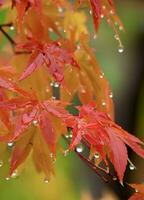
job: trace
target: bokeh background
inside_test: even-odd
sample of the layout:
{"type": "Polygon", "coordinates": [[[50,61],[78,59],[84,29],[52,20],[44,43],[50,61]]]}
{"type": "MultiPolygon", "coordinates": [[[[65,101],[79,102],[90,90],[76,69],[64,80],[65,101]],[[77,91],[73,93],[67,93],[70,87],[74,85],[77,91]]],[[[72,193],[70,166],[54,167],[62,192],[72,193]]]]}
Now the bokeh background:
{"type": "MultiPolygon", "coordinates": [[[[120,1],[116,1],[118,15],[120,16],[125,28],[125,32],[120,34],[124,47],[124,53],[118,53],[118,44],[114,37],[114,33],[103,19],[100,30],[96,40],[91,40],[91,46],[96,49],[97,58],[112,88],[114,96],[116,119],[117,123],[131,133],[143,139],[144,137],[144,56],[144,0],[130,0],[120,1]]],[[[49,183],[45,183],[43,174],[37,174],[30,159],[26,166],[17,178],[8,180],[2,177],[3,170],[1,166],[0,170],[0,200],[81,200],[127,200],[133,191],[125,184],[123,188],[117,181],[110,181],[110,183],[106,184],[93,172],[78,159],[73,152],[66,157],[59,155],[56,164],[56,174],[49,183]]],[[[127,183],[134,182],[144,182],[144,164],[143,160],[135,156],[133,152],[129,151],[131,160],[135,164],[136,168],[135,170],[131,170],[127,167],[125,179],[127,183]]],[[[0,10],[0,23],[4,22],[7,10],[0,10]]],[[[93,34],[93,27],[92,22],[90,19],[87,23],[93,34]]],[[[5,41],[3,41],[0,45],[1,49],[5,41]]]]}

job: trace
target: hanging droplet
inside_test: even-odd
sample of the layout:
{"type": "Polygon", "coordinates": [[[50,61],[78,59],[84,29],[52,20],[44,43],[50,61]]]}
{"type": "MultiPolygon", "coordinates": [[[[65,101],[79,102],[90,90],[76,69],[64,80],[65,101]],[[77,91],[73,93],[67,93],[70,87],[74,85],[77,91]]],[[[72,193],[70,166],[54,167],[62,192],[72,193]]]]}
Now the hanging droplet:
{"type": "Polygon", "coordinates": [[[34,126],[37,126],[38,122],[37,120],[34,120],[33,123],[34,126]]]}
{"type": "Polygon", "coordinates": [[[66,33],[66,30],[64,28],[63,32],[66,33]]]}
{"type": "Polygon", "coordinates": [[[53,30],[50,26],[50,28],[48,28],[49,32],[53,32],[53,30]]]}
{"type": "Polygon", "coordinates": [[[101,73],[99,77],[102,79],[103,77],[104,79],[104,73],[101,73]]]}
{"type": "Polygon", "coordinates": [[[0,161],[0,167],[4,166],[3,165],[3,161],[1,159],[0,161]]]}
{"type": "Polygon", "coordinates": [[[55,82],[53,83],[53,87],[58,88],[59,87],[59,83],[55,82]]]}
{"type": "Polygon", "coordinates": [[[16,170],[12,173],[11,178],[16,178],[18,174],[17,175],[17,170],[16,170]]]}
{"type": "Polygon", "coordinates": [[[8,147],[13,147],[14,143],[12,142],[8,142],[7,146],[8,144],[8,147]]]}
{"type": "Polygon", "coordinates": [[[105,106],[106,104],[105,100],[104,102],[103,100],[102,105],[105,106]]]}
{"type": "Polygon", "coordinates": [[[113,176],[113,181],[116,181],[117,179],[117,177],[115,176],[113,176]]]}
{"type": "Polygon", "coordinates": [[[110,14],[113,15],[114,14],[114,10],[110,10],[110,14]]]}
{"type": "Polygon", "coordinates": [[[106,8],[105,4],[104,6],[103,4],[102,9],[105,10],[106,8]]]}
{"type": "Polygon", "coordinates": [[[124,47],[120,45],[118,49],[118,51],[119,53],[123,53],[124,51],[124,47]]]}
{"type": "Polygon", "coordinates": [[[10,180],[10,177],[6,177],[5,179],[6,181],[10,180]]]}
{"type": "Polygon", "coordinates": [[[79,153],[82,153],[83,151],[83,146],[81,144],[76,147],[76,151],[79,153]]]}
{"type": "Polygon", "coordinates": [[[109,97],[112,98],[113,98],[113,94],[114,93],[110,92],[109,97]]]}
{"type": "Polygon", "coordinates": [[[123,26],[119,26],[119,30],[123,31],[121,30],[123,30],[123,26]]]}
{"type": "Polygon", "coordinates": [[[92,10],[89,11],[90,15],[92,15],[92,10]]]}
{"type": "Polygon", "coordinates": [[[61,7],[59,7],[58,10],[59,13],[62,13],[63,12],[63,8],[61,7]]]}
{"type": "Polygon", "coordinates": [[[72,134],[71,135],[70,133],[69,138],[72,138],[72,134]]]}
{"type": "Polygon", "coordinates": [[[52,81],[50,84],[51,88],[52,87],[54,83],[52,81]]]}
{"type": "Polygon", "coordinates": [[[10,30],[14,30],[14,26],[10,26],[9,30],[10,28],[10,30]]]}
{"type": "Polygon", "coordinates": [[[49,182],[48,178],[45,177],[44,179],[44,183],[48,184],[49,182]]]}
{"type": "Polygon", "coordinates": [[[77,45],[76,49],[77,47],[77,50],[80,50],[81,46],[80,48],[80,45],[77,45]]]}
{"type": "Polygon", "coordinates": [[[69,138],[69,134],[66,134],[65,137],[66,138],[68,139],[69,138]]]}
{"type": "Polygon", "coordinates": [[[96,153],[94,156],[95,159],[99,159],[100,157],[99,153],[96,153]]]}
{"type": "Polygon", "coordinates": [[[51,97],[52,100],[56,100],[56,97],[54,96],[51,97]]]}
{"type": "Polygon", "coordinates": [[[130,164],[129,167],[130,170],[135,170],[137,168],[132,164],[130,164]]]}
{"type": "Polygon", "coordinates": [[[139,192],[138,189],[135,189],[135,192],[138,193],[139,192]]]}
{"type": "Polygon", "coordinates": [[[104,15],[102,13],[101,16],[102,20],[104,17],[104,15]]]}

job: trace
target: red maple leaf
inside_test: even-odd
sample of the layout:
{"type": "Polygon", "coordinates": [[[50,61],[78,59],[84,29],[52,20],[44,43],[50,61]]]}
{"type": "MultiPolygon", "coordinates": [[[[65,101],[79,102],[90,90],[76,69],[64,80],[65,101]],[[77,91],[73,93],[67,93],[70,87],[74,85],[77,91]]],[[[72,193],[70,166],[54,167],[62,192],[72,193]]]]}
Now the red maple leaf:
{"type": "MultiPolygon", "coordinates": [[[[7,100],[0,102],[0,109],[3,110],[8,110],[13,112],[14,110],[15,114],[14,120],[15,124],[14,131],[10,134],[9,134],[7,138],[3,137],[3,140],[7,139],[11,142],[17,141],[21,140],[22,137],[24,137],[25,133],[30,127],[30,126],[36,124],[34,125],[38,126],[41,132],[43,138],[47,144],[50,152],[55,156],[56,152],[56,148],[58,137],[56,131],[56,124],[54,127],[54,121],[56,117],[60,120],[59,123],[61,127],[59,131],[61,135],[64,129],[65,133],[66,132],[66,128],[64,123],[66,119],[70,117],[70,115],[65,109],[66,104],[59,101],[48,100],[40,101],[33,95],[25,96],[27,95],[21,95],[17,97],[7,100]]],[[[30,151],[30,150],[27,139],[24,144],[20,147],[18,144],[18,152],[16,149],[13,153],[11,165],[11,170],[10,174],[12,174],[15,169],[25,158],[30,151]]],[[[18,91],[22,91],[19,88],[18,91]]],[[[10,89],[11,91],[11,86],[10,89]]],[[[13,87],[12,90],[13,92],[13,87]]]]}
{"type": "Polygon", "coordinates": [[[27,68],[25,70],[20,78],[20,80],[22,80],[29,76],[33,72],[44,64],[47,66],[49,72],[54,78],[57,82],[62,83],[64,79],[64,66],[67,65],[71,65],[76,67],[80,67],[79,66],[75,60],[73,54],[70,52],[60,47],[59,43],[56,42],[52,43],[40,43],[35,40],[34,40],[24,44],[18,45],[19,48],[21,48],[33,51],[29,60],[27,68]]]}
{"type": "Polygon", "coordinates": [[[100,22],[102,17],[105,17],[110,26],[111,26],[117,35],[118,35],[119,30],[115,27],[115,23],[116,24],[118,25],[120,30],[123,30],[124,29],[122,24],[120,20],[116,14],[114,4],[112,0],[102,1],[104,0],[90,0],[90,4],[92,9],[92,11],[94,22],[95,27],[96,31],[98,31],[100,22]]]}
{"type": "Polygon", "coordinates": [[[127,145],[133,149],[138,155],[144,158],[144,149],[143,149],[139,146],[144,144],[137,138],[131,135],[124,130],[109,118],[107,114],[104,113],[97,110],[95,106],[95,105],[90,104],[92,105],[84,105],[78,108],[80,112],[79,111],[79,116],[74,119],[70,120],[67,121],[67,126],[71,127],[72,129],[73,134],[72,141],[70,145],[70,149],[74,149],[81,141],[85,143],[91,148],[93,149],[93,154],[97,152],[100,154],[101,158],[105,161],[106,165],[108,165],[106,155],[108,156],[109,160],[113,163],[114,167],[117,172],[120,182],[122,182],[127,163],[128,158],[126,145],[127,145]]]}
{"type": "Polygon", "coordinates": [[[16,7],[17,13],[18,23],[20,30],[22,27],[22,25],[23,19],[25,15],[27,10],[31,7],[33,7],[36,11],[38,14],[39,15],[41,16],[41,0],[12,0],[12,7],[16,7]]]}

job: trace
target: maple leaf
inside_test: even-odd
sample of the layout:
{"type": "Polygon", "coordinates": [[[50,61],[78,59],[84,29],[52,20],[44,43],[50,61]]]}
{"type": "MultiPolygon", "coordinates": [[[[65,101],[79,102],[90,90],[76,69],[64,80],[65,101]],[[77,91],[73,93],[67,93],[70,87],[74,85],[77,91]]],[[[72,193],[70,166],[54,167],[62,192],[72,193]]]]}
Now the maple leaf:
{"type": "Polygon", "coordinates": [[[38,14],[39,15],[41,16],[41,0],[12,0],[12,7],[16,7],[17,12],[18,24],[21,31],[23,19],[27,10],[31,7],[33,7],[36,11],[38,14]]]}
{"type": "Polygon", "coordinates": [[[90,0],[90,5],[92,10],[93,20],[94,18],[94,23],[96,31],[98,31],[100,22],[101,20],[101,18],[105,17],[108,23],[113,29],[118,36],[118,34],[119,31],[115,26],[116,23],[118,25],[120,30],[124,30],[123,24],[121,22],[115,11],[115,9],[114,4],[112,0],[90,0]]]}
{"type": "Polygon", "coordinates": [[[131,200],[144,200],[144,184],[129,184],[130,186],[136,190],[136,192],[128,199],[131,200]]]}
{"type": "Polygon", "coordinates": [[[64,79],[64,66],[67,65],[71,65],[79,68],[79,66],[75,60],[73,54],[68,51],[67,51],[60,47],[60,46],[57,42],[53,43],[47,44],[49,43],[42,44],[35,41],[31,42],[29,42],[23,45],[18,45],[19,48],[24,48],[28,50],[32,50],[33,52],[29,60],[28,66],[25,70],[20,78],[20,80],[22,80],[29,76],[30,74],[40,67],[45,63],[47,67],[49,72],[54,78],[57,82],[62,83],[64,79]]]}
{"type": "Polygon", "coordinates": [[[127,153],[126,144],[130,147],[140,156],[144,158],[144,149],[143,149],[139,146],[144,144],[137,138],[131,135],[124,130],[109,118],[107,114],[100,111],[96,109],[95,104],[90,104],[88,105],[84,105],[80,107],[78,107],[79,111],[79,116],[74,119],[66,121],[67,125],[67,126],[72,128],[73,135],[71,144],[70,145],[70,149],[74,149],[81,141],[84,141],[89,147],[93,149],[93,153],[98,152],[107,165],[106,155],[106,153],[109,158],[111,162],[112,162],[117,173],[119,178],[120,182],[122,182],[127,163],[128,157],[127,153]]]}

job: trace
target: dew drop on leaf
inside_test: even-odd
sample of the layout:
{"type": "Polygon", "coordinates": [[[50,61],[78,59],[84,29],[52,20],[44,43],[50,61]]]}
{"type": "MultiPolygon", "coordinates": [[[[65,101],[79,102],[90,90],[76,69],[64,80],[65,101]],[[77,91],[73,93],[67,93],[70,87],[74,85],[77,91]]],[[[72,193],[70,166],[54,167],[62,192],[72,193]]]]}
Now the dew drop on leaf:
{"type": "Polygon", "coordinates": [[[56,82],[54,82],[53,85],[53,87],[58,88],[59,86],[60,85],[56,82]]]}
{"type": "Polygon", "coordinates": [[[90,15],[92,15],[92,10],[89,11],[90,15]]]}
{"type": "Polygon", "coordinates": [[[33,123],[34,126],[37,126],[38,122],[37,120],[34,120],[33,123]]]}
{"type": "Polygon", "coordinates": [[[117,177],[115,176],[113,176],[113,181],[116,181],[117,179],[117,177]]]}
{"type": "Polygon", "coordinates": [[[8,181],[10,180],[10,177],[6,177],[5,180],[8,181]]]}
{"type": "Polygon", "coordinates": [[[81,144],[76,147],[76,151],[79,153],[82,153],[83,151],[83,146],[81,144]]]}
{"type": "Polygon", "coordinates": [[[99,153],[96,153],[94,156],[95,159],[99,159],[100,157],[99,153]]]}
{"type": "Polygon", "coordinates": [[[123,46],[119,46],[118,51],[119,53],[123,53],[124,51],[124,47],[123,46]]]}
{"type": "Polygon", "coordinates": [[[104,16],[105,15],[101,14],[101,18],[104,18],[104,16]]]}
{"type": "Polygon", "coordinates": [[[48,184],[49,182],[48,178],[44,178],[44,183],[48,184]]]}
{"type": "Polygon", "coordinates": [[[9,147],[13,147],[14,143],[12,142],[8,142],[7,146],[9,147]]]}
{"type": "Polygon", "coordinates": [[[14,171],[11,176],[11,178],[16,178],[18,174],[17,171],[14,171]]]}
{"type": "Polygon", "coordinates": [[[9,30],[10,28],[10,30],[14,30],[14,26],[10,26],[9,30]]]}
{"type": "Polygon", "coordinates": [[[109,97],[112,98],[113,98],[113,94],[114,93],[110,92],[109,97]]]}
{"type": "Polygon", "coordinates": [[[134,170],[137,168],[132,164],[130,164],[129,167],[129,169],[133,171],[134,170]]]}

